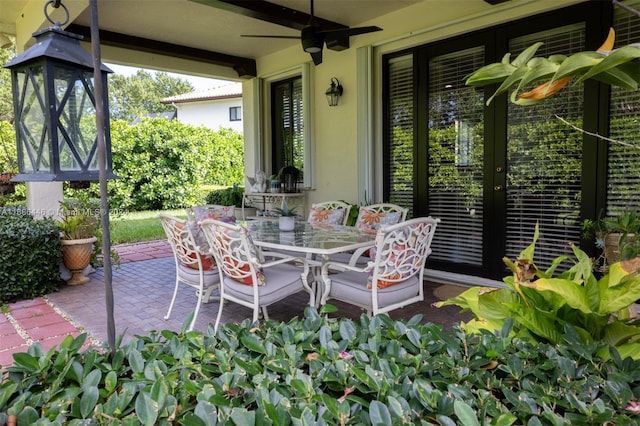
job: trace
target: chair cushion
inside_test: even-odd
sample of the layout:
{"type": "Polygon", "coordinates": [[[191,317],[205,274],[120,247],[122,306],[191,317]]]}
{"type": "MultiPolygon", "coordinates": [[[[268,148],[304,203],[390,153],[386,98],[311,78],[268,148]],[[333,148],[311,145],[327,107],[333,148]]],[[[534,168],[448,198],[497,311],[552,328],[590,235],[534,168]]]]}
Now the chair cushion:
{"type": "MultiPolygon", "coordinates": [[[[250,271],[250,267],[248,263],[244,263],[238,268],[236,268],[238,261],[230,260],[232,267],[229,269],[234,270],[238,270],[241,272],[237,274],[230,274],[231,270],[226,272],[229,273],[229,277],[236,282],[244,284],[248,286],[253,286],[254,284],[253,276],[249,273],[250,271]]],[[[256,270],[256,275],[258,282],[259,287],[265,286],[266,282],[266,278],[264,272],[260,269],[256,270]]]]}
{"type": "MultiPolygon", "coordinates": [[[[268,284],[259,288],[260,305],[268,305],[298,291],[303,289],[301,278],[302,268],[288,264],[281,264],[268,268],[266,268],[263,273],[268,284]]],[[[253,290],[250,286],[242,285],[237,281],[228,277],[224,278],[225,289],[224,291],[230,295],[241,299],[251,301],[253,298],[253,290]]]]}
{"type": "MultiPolygon", "coordinates": [[[[198,225],[192,220],[188,220],[187,223],[194,237],[195,242],[203,252],[193,252],[189,253],[179,244],[175,244],[175,246],[178,250],[182,250],[182,253],[194,261],[188,263],[180,262],[183,265],[189,268],[197,270],[200,269],[196,259],[200,258],[203,270],[208,271],[214,271],[216,266],[214,257],[208,253],[209,247],[198,225]],[[198,241],[197,235],[199,233],[201,238],[204,242],[198,241]]],[[[181,228],[180,223],[177,227],[181,228]]]]}
{"type": "Polygon", "coordinates": [[[377,232],[378,228],[383,225],[390,225],[397,224],[400,220],[401,216],[401,212],[376,212],[369,210],[365,207],[361,207],[359,213],[356,223],[356,227],[363,232],[377,232]]]}
{"type": "Polygon", "coordinates": [[[344,213],[344,209],[331,209],[315,208],[311,208],[310,213],[308,218],[308,222],[313,223],[322,223],[327,224],[340,225],[343,223],[344,213]]]}
{"type": "Polygon", "coordinates": [[[191,208],[191,209],[197,222],[201,221],[205,219],[212,219],[221,221],[229,223],[235,223],[235,206],[195,206],[191,208]],[[233,218],[233,222],[228,222],[226,221],[231,218],[233,218]]]}
{"type": "Polygon", "coordinates": [[[259,283],[254,283],[253,277],[250,271],[250,265],[247,259],[241,259],[236,257],[237,253],[229,247],[229,244],[234,245],[239,244],[238,235],[236,231],[224,229],[219,232],[216,236],[217,240],[220,241],[220,246],[230,251],[221,253],[220,256],[223,260],[223,265],[221,265],[228,276],[237,282],[251,286],[255,285],[262,286],[266,285],[266,278],[260,267],[254,264],[259,264],[264,263],[264,257],[260,248],[255,246],[247,233],[246,235],[249,245],[249,259],[253,259],[254,266],[257,270],[256,275],[259,283]]]}
{"type": "MultiPolygon", "coordinates": [[[[406,246],[393,243],[393,247],[389,256],[384,266],[378,265],[379,273],[377,283],[378,288],[384,288],[396,285],[403,282],[406,279],[416,275],[420,271],[415,266],[415,262],[420,260],[413,250],[405,250],[406,246]],[[379,275],[385,270],[386,275],[379,275]]],[[[375,263],[377,255],[377,245],[370,250],[371,261],[375,263]]],[[[368,281],[368,287],[371,289],[374,271],[373,269],[369,272],[368,281]]],[[[399,231],[405,233],[404,231],[399,231]]]]}
{"type": "MultiPolygon", "coordinates": [[[[181,263],[178,263],[179,272],[178,270],[178,276],[182,279],[189,282],[190,284],[199,285],[199,270],[188,267],[181,263]]],[[[203,271],[203,276],[204,286],[207,287],[219,283],[219,277],[218,273],[216,269],[208,271],[203,271]]]]}
{"type": "MultiPolygon", "coordinates": [[[[364,272],[350,271],[346,271],[330,275],[331,283],[330,295],[334,298],[345,301],[351,301],[358,305],[372,308],[372,300],[371,289],[367,283],[368,277],[368,273],[364,272]]],[[[415,275],[406,280],[385,288],[378,287],[378,305],[382,307],[401,302],[415,296],[419,293],[419,278],[415,275]]]]}

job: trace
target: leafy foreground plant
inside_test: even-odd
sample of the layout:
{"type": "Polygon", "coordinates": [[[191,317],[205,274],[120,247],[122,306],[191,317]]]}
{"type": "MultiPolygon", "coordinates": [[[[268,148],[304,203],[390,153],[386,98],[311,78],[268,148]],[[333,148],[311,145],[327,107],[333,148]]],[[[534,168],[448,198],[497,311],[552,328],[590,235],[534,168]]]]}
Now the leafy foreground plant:
{"type": "Polygon", "coordinates": [[[514,276],[504,278],[507,288],[473,287],[456,297],[434,304],[438,307],[450,305],[456,305],[472,312],[477,318],[465,324],[464,329],[468,332],[501,330],[507,321],[514,321],[513,332],[517,336],[554,344],[562,343],[566,332],[576,333],[585,343],[597,345],[600,358],[609,359],[611,346],[622,357],[640,358],[640,321],[630,315],[630,306],[640,299],[640,258],[612,264],[607,274],[599,280],[593,275],[591,258],[579,248],[572,246],[576,260],[563,256],[556,258],[546,273],[538,270],[533,261],[535,246],[539,233],[536,225],[533,243],[523,251],[514,263],[507,258],[502,259],[512,271],[514,276]],[[553,278],[554,271],[563,261],[571,261],[574,265],[568,270],[553,278]]]}
{"type": "Polygon", "coordinates": [[[18,425],[80,424],[165,425],[290,425],[356,424],[391,425],[511,425],[636,424],[635,403],[640,393],[640,362],[617,357],[603,365],[595,353],[596,345],[583,345],[577,334],[568,332],[560,345],[539,344],[509,337],[508,327],[496,334],[467,335],[461,328],[445,333],[438,325],[421,323],[419,315],[406,322],[392,320],[387,316],[361,317],[359,323],[346,319],[328,319],[309,307],[304,318],[284,323],[269,321],[257,326],[248,323],[223,325],[215,336],[211,327],[206,333],[162,331],[136,337],[124,346],[119,342],[112,359],[94,348],[79,352],[87,336],[67,337],[59,347],[44,353],[38,343],[30,347],[27,353],[17,353],[0,386],[0,425],[8,415],[17,416],[18,425]]]}

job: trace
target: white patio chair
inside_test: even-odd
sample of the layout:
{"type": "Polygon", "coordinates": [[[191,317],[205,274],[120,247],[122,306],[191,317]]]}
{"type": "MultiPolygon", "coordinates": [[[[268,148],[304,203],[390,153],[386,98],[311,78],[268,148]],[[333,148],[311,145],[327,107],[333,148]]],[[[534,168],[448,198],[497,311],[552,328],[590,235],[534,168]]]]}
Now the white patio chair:
{"type": "MultiPolygon", "coordinates": [[[[380,226],[385,225],[392,225],[405,221],[408,213],[408,209],[392,203],[380,203],[360,207],[355,225],[360,231],[376,233],[380,226]]],[[[350,263],[352,265],[364,266],[370,259],[368,254],[368,250],[360,250],[355,253],[341,253],[329,256],[330,261],[350,263]]]]}
{"type": "Polygon", "coordinates": [[[199,224],[215,258],[221,275],[220,296],[221,300],[214,329],[217,330],[221,319],[224,302],[228,300],[253,309],[252,321],[257,323],[261,310],[264,318],[268,319],[267,307],[302,290],[306,291],[310,294],[309,306],[315,306],[315,293],[308,284],[307,278],[310,270],[306,259],[273,252],[263,252],[255,246],[246,228],[240,225],[234,225],[215,220],[206,219],[199,224]]]}
{"type": "Polygon", "coordinates": [[[363,267],[336,262],[328,262],[322,267],[321,274],[324,286],[320,304],[325,305],[329,299],[334,299],[358,306],[366,310],[369,315],[384,313],[423,300],[423,278],[425,261],[431,252],[430,247],[437,224],[441,220],[428,217],[412,219],[395,225],[381,226],[377,233],[375,246],[372,254],[373,260],[363,267]]]}
{"type": "Polygon", "coordinates": [[[219,298],[211,296],[212,291],[218,288],[219,276],[213,256],[197,244],[193,232],[196,223],[165,214],[160,214],[159,217],[173,252],[175,261],[176,277],[174,290],[168,311],[164,318],[166,320],[170,318],[180,283],[196,289],[197,301],[193,318],[188,329],[193,330],[202,302],[206,303],[219,298]]]}
{"type": "Polygon", "coordinates": [[[328,202],[317,203],[312,205],[308,218],[309,223],[318,223],[342,225],[346,225],[351,207],[349,204],[339,201],[326,201],[328,202]]]}

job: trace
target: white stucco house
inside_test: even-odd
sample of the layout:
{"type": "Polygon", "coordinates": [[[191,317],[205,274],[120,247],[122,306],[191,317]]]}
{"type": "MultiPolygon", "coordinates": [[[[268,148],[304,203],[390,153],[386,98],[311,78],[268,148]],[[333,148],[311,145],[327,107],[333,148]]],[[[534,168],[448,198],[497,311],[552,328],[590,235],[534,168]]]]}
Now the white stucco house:
{"type": "Polygon", "coordinates": [[[215,131],[221,128],[230,128],[238,132],[243,133],[242,106],[242,83],[236,82],[231,83],[207,89],[169,97],[163,99],[161,103],[173,105],[176,109],[177,119],[181,122],[197,126],[204,126],[215,131]]]}

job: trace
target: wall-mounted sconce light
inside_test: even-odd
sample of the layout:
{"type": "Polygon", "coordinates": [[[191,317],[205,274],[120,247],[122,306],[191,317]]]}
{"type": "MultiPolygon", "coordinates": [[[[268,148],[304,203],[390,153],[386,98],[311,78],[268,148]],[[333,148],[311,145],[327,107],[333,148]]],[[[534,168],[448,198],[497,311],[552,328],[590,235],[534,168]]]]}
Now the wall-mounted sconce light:
{"type": "Polygon", "coordinates": [[[338,103],[338,99],[343,93],[343,87],[340,83],[337,78],[333,77],[331,80],[331,86],[327,89],[326,93],[327,100],[330,106],[336,106],[338,103]]]}
{"type": "MultiPolygon", "coordinates": [[[[49,0],[44,7],[45,17],[55,26],[42,29],[33,34],[37,42],[5,65],[11,72],[14,107],[19,173],[12,181],[95,181],[99,178],[98,145],[96,122],[96,98],[94,94],[94,68],[92,55],[80,46],[81,36],[61,30],[61,26],[68,22],[69,12],[62,3],[49,0]],[[47,6],[62,7],[67,16],[65,22],[54,22],[47,13],[47,6]]],[[[105,133],[106,151],[105,166],[108,178],[113,179],[111,152],[108,118],[108,98],[104,95],[102,105],[105,115],[105,133]]],[[[107,88],[107,74],[113,71],[101,64],[99,74],[103,87],[107,88]]]]}

